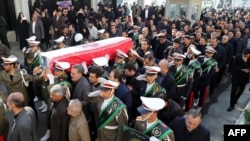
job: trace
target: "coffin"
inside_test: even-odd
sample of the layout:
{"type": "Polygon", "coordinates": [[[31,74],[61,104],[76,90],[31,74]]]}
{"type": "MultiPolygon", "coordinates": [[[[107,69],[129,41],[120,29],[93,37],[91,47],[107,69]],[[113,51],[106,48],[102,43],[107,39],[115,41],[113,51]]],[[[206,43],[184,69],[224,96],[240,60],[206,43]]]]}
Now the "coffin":
{"type": "MultiPolygon", "coordinates": [[[[108,54],[110,55],[110,60],[114,60],[117,48],[118,49],[119,49],[126,53],[128,53],[129,49],[132,48],[133,43],[132,42],[131,38],[118,37],[114,37],[114,38],[107,39],[90,43],[81,45],[64,48],[65,49],[54,50],[46,52],[42,52],[41,54],[43,61],[43,67],[53,68],[54,64],[55,61],[68,62],[72,65],[76,64],[80,64],[84,61],[87,65],[88,66],[92,64],[92,58],[100,57],[105,55],[108,54]]],[[[70,70],[71,68],[67,69],[70,70]]]]}

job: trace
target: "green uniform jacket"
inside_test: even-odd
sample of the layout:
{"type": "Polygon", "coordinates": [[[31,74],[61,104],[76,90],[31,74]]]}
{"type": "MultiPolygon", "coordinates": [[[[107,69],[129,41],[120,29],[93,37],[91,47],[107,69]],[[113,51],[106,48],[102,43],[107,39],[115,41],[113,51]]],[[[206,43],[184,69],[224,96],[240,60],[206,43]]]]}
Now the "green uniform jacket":
{"type": "MultiPolygon", "coordinates": [[[[15,69],[13,75],[13,80],[10,79],[10,75],[4,70],[0,72],[0,81],[4,83],[7,89],[8,93],[9,94],[13,92],[21,92],[24,96],[25,100],[25,103],[27,106],[29,99],[26,86],[24,85],[20,71],[22,70],[18,69],[15,69]]],[[[39,80],[39,78],[31,75],[25,74],[23,75],[25,80],[28,81],[34,81],[39,80]]]]}

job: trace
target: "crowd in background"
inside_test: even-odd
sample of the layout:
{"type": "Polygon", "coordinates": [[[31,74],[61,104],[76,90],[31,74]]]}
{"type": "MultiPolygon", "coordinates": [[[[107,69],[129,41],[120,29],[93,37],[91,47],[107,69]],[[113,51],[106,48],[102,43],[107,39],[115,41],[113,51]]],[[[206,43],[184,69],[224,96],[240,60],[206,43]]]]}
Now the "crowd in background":
{"type": "MultiPolygon", "coordinates": [[[[68,8],[63,8],[59,6],[50,15],[47,8],[34,8],[30,22],[21,11],[17,19],[17,31],[20,41],[20,50],[24,50],[25,58],[23,69],[27,70],[26,75],[20,75],[20,81],[16,82],[22,84],[27,80],[33,83],[28,86],[21,85],[26,88],[24,98],[18,94],[14,93],[8,98],[7,107],[13,106],[19,109],[27,105],[33,107],[34,116],[37,111],[48,114],[48,123],[46,134],[40,140],[46,140],[50,137],[52,141],[75,140],[97,140],[104,141],[108,140],[120,141],[122,136],[121,122],[133,128],[138,124],[140,114],[142,119],[147,120],[147,127],[152,120],[159,119],[162,123],[170,126],[169,135],[163,139],[180,141],[186,140],[209,141],[209,131],[199,123],[202,117],[200,113],[206,102],[206,97],[213,95],[215,89],[222,81],[224,77],[232,77],[232,87],[228,111],[232,111],[249,80],[250,64],[249,60],[250,54],[250,16],[248,10],[241,8],[216,10],[212,8],[207,8],[202,11],[199,19],[194,22],[190,21],[184,13],[181,17],[177,15],[172,19],[164,16],[165,8],[161,6],[148,6],[142,7],[135,4],[130,7],[126,4],[118,7],[116,12],[110,5],[99,6],[98,12],[86,6],[75,10],[74,4],[68,8]],[[98,61],[93,59],[93,65],[75,64],[69,73],[65,71],[68,67],[67,63],[56,62],[54,84],[50,90],[50,81],[45,68],[41,68],[42,62],[39,53],[45,51],[55,50],[82,44],[109,39],[115,37],[131,38],[133,45],[127,54],[117,49],[115,60],[110,60],[107,56],[98,61]],[[88,93],[100,90],[102,95],[113,95],[119,99],[125,108],[101,129],[99,131],[99,112],[103,104],[88,97],[88,93]],[[166,105],[156,110],[152,110],[155,106],[149,107],[143,112],[136,108],[145,104],[141,96],[146,97],[163,99],[166,105]],[[35,95],[43,105],[36,110],[34,103],[35,95]],[[83,120],[78,128],[78,122],[72,122],[79,114],[83,120]],[[119,85],[115,86],[109,82],[110,87],[105,86],[107,79],[119,85]],[[15,101],[24,101],[20,106],[15,101]],[[187,111],[189,116],[183,117],[187,111]],[[54,105],[50,110],[51,101],[54,105]],[[190,124],[196,124],[192,129],[190,124]],[[34,35],[36,39],[29,39],[34,35]],[[105,82],[99,81],[105,78],[105,82]],[[68,91],[71,95],[67,95],[68,91]]],[[[15,72],[21,67],[17,60],[6,56],[3,71],[0,75],[0,80],[5,84],[9,93],[14,91],[15,86],[6,86],[15,80],[5,78],[8,72],[15,72]]],[[[9,136],[12,136],[12,140],[15,135],[13,130],[9,130],[9,136]]],[[[163,141],[153,133],[148,136],[154,136],[163,141]]],[[[143,132],[142,127],[135,128],[143,132]]],[[[106,100],[110,97],[101,96],[106,100]]]]}

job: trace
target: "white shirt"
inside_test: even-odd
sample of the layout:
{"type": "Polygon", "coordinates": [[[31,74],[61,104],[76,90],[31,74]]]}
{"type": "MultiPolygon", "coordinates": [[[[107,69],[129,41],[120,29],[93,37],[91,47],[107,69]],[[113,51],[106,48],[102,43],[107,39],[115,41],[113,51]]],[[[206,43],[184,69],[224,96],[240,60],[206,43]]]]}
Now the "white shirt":
{"type": "Polygon", "coordinates": [[[154,83],[152,84],[147,84],[146,93],[154,84],[154,83]]]}
{"type": "Polygon", "coordinates": [[[154,122],[150,123],[147,122],[147,129],[157,122],[157,118],[154,122]]]}
{"type": "Polygon", "coordinates": [[[34,20],[32,23],[32,33],[35,33],[35,28],[36,22],[34,20]]]}
{"type": "Polygon", "coordinates": [[[176,70],[177,72],[181,69],[182,65],[176,68],[178,69],[176,70]]]}
{"type": "Polygon", "coordinates": [[[102,102],[101,110],[105,109],[105,108],[113,98],[114,96],[114,95],[109,98],[104,100],[103,104],[102,102]]]}
{"type": "Polygon", "coordinates": [[[146,9],[145,10],[145,19],[149,18],[148,17],[148,11],[150,10],[146,9]]]}
{"type": "Polygon", "coordinates": [[[190,65],[198,59],[193,59],[195,60],[190,60],[189,62],[189,66],[190,65]]]}
{"type": "Polygon", "coordinates": [[[97,37],[98,33],[98,31],[96,27],[94,25],[92,28],[88,28],[90,35],[91,36],[95,39],[97,39],[98,35],[97,37]]]}

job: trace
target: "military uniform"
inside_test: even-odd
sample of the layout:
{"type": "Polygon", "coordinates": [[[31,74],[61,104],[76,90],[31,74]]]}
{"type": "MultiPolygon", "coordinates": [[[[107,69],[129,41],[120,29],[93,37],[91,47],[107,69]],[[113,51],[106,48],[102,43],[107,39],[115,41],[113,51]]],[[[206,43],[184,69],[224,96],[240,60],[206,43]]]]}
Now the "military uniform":
{"type": "Polygon", "coordinates": [[[172,130],[165,124],[160,120],[157,120],[156,122],[147,129],[147,121],[136,121],[135,124],[135,129],[142,132],[147,135],[149,136],[153,136],[157,137],[160,141],[175,141],[174,136],[174,134],[172,130]]]}
{"type": "Polygon", "coordinates": [[[196,60],[190,60],[189,65],[188,63],[188,67],[190,70],[191,76],[193,81],[192,88],[187,101],[186,102],[186,111],[187,111],[193,107],[193,103],[194,95],[197,95],[198,90],[199,80],[201,76],[202,72],[202,68],[201,67],[200,62],[195,59],[196,60]]]}
{"type": "Polygon", "coordinates": [[[156,81],[147,91],[147,87],[148,83],[147,82],[142,80],[142,81],[139,82],[140,86],[140,88],[139,92],[141,96],[143,96],[150,97],[159,92],[163,92],[166,93],[165,87],[164,89],[160,84],[159,85],[156,81]]]}
{"type": "Polygon", "coordinates": [[[174,100],[178,103],[183,107],[184,105],[185,100],[189,97],[190,92],[192,88],[192,78],[190,69],[187,66],[183,65],[178,68],[174,66],[172,66],[169,68],[170,72],[174,75],[176,82],[177,88],[176,93],[174,97],[174,100]]]}
{"type": "Polygon", "coordinates": [[[4,83],[8,91],[8,93],[17,92],[21,92],[24,96],[25,100],[25,104],[27,105],[29,100],[30,100],[28,94],[27,95],[27,90],[25,84],[24,85],[24,80],[27,81],[36,81],[40,79],[37,77],[32,76],[27,74],[21,74],[21,70],[19,69],[15,69],[13,75],[11,75],[7,72],[5,71],[1,71],[0,76],[0,81],[4,83]]]}
{"type": "Polygon", "coordinates": [[[160,120],[158,118],[156,112],[160,110],[165,107],[165,102],[163,99],[155,97],[151,98],[147,97],[140,97],[142,102],[142,105],[139,107],[137,109],[142,116],[137,117],[135,124],[135,130],[141,131],[142,133],[147,135],[150,137],[156,137],[158,140],[163,141],[175,141],[175,139],[173,131],[165,124],[160,120]],[[147,120],[150,118],[151,121],[147,120]]]}
{"type": "MultiPolygon", "coordinates": [[[[98,134],[98,140],[101,141],[121,141],[122,139],[123,129],[123,125],[127,125],[128,121],[127,109],[125,105],[120,99],[113,95],[110,98],[104,99],[101,96],[89,97],[91,94],[87,95],[85,95],[85,99],[88,101],[96,103],[98,108],[99,114],[98,134]]],[[[101,84],[101,91],[102,89],[103,88],[114,89],[115,86],[112,84],[115,84],[113,81],[107,80],[101,84]]],[[[117,84],[116,83],[116,87],[119,85],[117,84]]]]}
{"type": "Polygon", "coordinates": [[[200,93],[199,98],[198,96],[199,100],[198,107],[203,107],[208,93],[210,82],[211,79],[215,73],[215,69],[217,65],[217,63],[215,59],[213,58],[207,58],[204,56],[199,56],[197,60],[200,62],[202,69],[202,74],[199,80],[198,87],[198,93],[200,93]]]}

